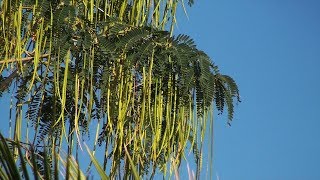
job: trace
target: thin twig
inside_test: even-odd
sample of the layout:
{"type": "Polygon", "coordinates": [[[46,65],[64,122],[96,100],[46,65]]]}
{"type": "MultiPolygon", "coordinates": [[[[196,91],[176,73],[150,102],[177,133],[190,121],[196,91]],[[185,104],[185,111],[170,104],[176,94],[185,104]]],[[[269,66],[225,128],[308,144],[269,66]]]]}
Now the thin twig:
{"type": "MultiPolygon", "coordinates": [[[[2,92],[8,88],[14,78],[15,78],[19,75],[18,70],[18,68],[16,69],[7,77],[0,82],[0,92],[2,92]]],[[[28,61],[32,60],[33,58],[34,60],[34,56],[30,57],[29,57],[18,59],[13,59],[15,58],[11,59],[5,60],[0,61],[0,65],[6,63],[17,62],[22,61],[24,66],[26,63],[30,63],[28,61]]],[[[39,58],[45,58],[49,56],[49,54],[44,54],[39,56],[41,57],[39,58]]]]}
{"type": "MultiPolygon", "coordinates": [[[[6,63],[18,62],[22,61],[21,62],[25,61],[29,61],[35,58],[34,56],[32,57],[27,57],[19,59],[15,58],[5,60],[1,60],[0,63],[0,65],[6,63]]],[[[49,54],[44,54],[40,55],[40,58],[45,58],[49,56],[49,54]]]]}

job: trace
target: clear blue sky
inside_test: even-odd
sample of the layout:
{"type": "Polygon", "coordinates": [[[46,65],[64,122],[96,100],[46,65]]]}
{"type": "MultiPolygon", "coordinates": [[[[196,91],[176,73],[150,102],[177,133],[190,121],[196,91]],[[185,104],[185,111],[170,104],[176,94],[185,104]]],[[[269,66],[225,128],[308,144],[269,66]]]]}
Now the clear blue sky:
{"type": "MultiPolygon", "coordinates": [[[[237,107],[232,127],[228,127],[226,123],[226,116],[216,116],[215,120],[214,149],[214,175],[218,175],[220,180],[316,180],[320,179],[320,104],[320,0],[315,0],[195,0],[195,5],[188,10],[189,20],[182,14],[178,16],[178,27],[174,32],[190,35],[196,42],[199,48],[206,52],[220,68],[221,72],[232,76],[239,85],[242,101],[237,107]]],[[[0,101],[0,107],[6,107],[8,102],[0,101]]],[[[6,131],[7,123],[2,126],[1,131],[6,131]]],[[[5,122],[6,116],[0,121],[5,122]]]]}
{"type": "Polygon", "coordinates": [[[314,180],[320,179],[320,104],[320,0],[196,0],[194,6],[188,10],[189,20],[181,14],[178,19],[178,28],[175,32],[187,34],[194,38],[199,48],[209,54],[220,68],[221,72],[233,76],[239,85],[242,101],[236,108],[236,113],[231,127],[226,126],[226,116],[217,116],[215,120],[214,173],[222,180],[299,180],[303,179],[314,180]]]}

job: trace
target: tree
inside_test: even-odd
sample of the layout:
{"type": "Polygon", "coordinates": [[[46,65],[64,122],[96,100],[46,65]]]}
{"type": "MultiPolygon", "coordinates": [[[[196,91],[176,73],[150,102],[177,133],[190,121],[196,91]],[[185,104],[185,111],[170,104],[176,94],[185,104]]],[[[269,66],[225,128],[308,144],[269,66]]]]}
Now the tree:
{"type": "MultiPolygon", "coordinates": [[[[170,163],[170,171],[179,168],[181,160],[187,147],[192,148],[198,168],[198,176],[201,168],[202,145],[207,123],[213,121],[209,118],[214,103],[221,114],[227,105],[229,121],[233,118],[233,100],[240,101],[237,85],[231,77],[221,74],[205,53],[197,49],[192,39],[186,35],[171,36],[176,19],[175,14],[178,5],[183,2],[176,0],[165,1],[137,0],[23,0],[1,0],[1,33],[0,62],[1,66],[0,89],[2,96],[10,91],[13,95],[14,105],[11,112],[15,115],[15,125],[12,139],[2,137],[0,152],[2,163],[1,175],[10,179],[10,173],[27,176],[28,168],[41,177],[57,176],[58,163],[64,164],[68,172],[84,177],[84,173],[77,167],[78,160],[72,160],[72,155],[77,155],[79,148],[83,148],[83,138],[95,132],[94,147],[88,151],[94,164],[101,176],[113,178],[153,177],[157,170],[166,174],[170,163]],[[102,164],[98,163],[93,155],[97,147],[104,148],[105,155],[102,164]],[[12,167],[19,160],[22,172],[15,171],[12,167]],[[26,125],[29,129],[26,137],[22,137],[22,129],[26,125]],[[63,161],[63,152],[67,153],[68,161],[63,161]],[[96,124],[95,130],[89,127],[92,123],[96,124]],[[169,27],[169,32],[164,28],[169,27]]],[[[189,5],[193,4],[193,0],[189,0],[189,5]]]]}

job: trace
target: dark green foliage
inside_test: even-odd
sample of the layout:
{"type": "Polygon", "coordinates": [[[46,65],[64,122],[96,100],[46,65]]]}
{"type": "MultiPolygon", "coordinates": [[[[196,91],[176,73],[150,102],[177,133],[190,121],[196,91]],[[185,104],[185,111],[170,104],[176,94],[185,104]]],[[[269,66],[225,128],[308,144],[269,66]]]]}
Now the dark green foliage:
{"type": "Polygon", "coordinates": [[[52,154],[47,150],[50,150],[49,146],[41,146],[41,150],[36,150],[31,144],[23,143],[4,138],[0,132],[0,175],[1,179],[23,179],[30,180],[30,174],[33,178],[31,179],[58,179],[58,174],[60,173],[58,169],[55,164],[53,166],[53,159],[55,163],[59,161],[58,157],[54,150],[52,154]],[[17,156],[14,156],[13,152],[16,148],[18,152],[17,156]],[[18,159],[18,164],[16,162],[18,159]],[[22,166],[17,165],[19,164],[22,166]],[[51,158],[54,157],[54,159],[51,158]]]}
{"type": "Polygon", "coordinates": [[[12,151],[12,149],[10,149],[4,137],[0,133],[0,162],[1,166],[0,169],[1,173],[0,177],[4,176],[5,174],[8,179],[21,179],[19,171],[15,163],[14,157],[12,151]]]}
{"type": "MultiPolygon", "coordinates": [[[[90,73],[85,69],[81,69],[84,62],[82,53],[91,46],[93,41],[97,38],[94,69],[94,81],[96,89],[95,92],[101,92],[103,95],[108,89],[112,89],[114,85],[119,83],[119,74],[114,74],[111,70],[113,66],[123,65],[124,70],[135,74],[136,79],[136,84],[141,84],[142,70],[144,66],[148,72],[148,66],[150,59],[150,54],[154,53],[154,66],[151,74],[157,79],[162,79],[162,89],[165,95],[168,93],[169,82],[173,84],[177,91],[179,97],[175,103],[177,107],[182,106],[188,106],[190,94],[195,98],[198,116],[202,116],[203,112],[210,106],[213,99],[219,112],[223,112],[225,104],[228,108],[228,117],[230,121],[233,116],[233,98],[236,97],[239,101],[239,94],[238,89],[233,79],[228,76],[220,74],[207,55],[201,51],[197,50],[193,41],[189,36],[183,35],[179,35],[176,37],[170,37],[168,32],[153,30],[149,28],[136,28],[110,20],[109,24],[103,24],[109,28],[103,33],[94,31],[93,27],[88,26],[84,29],[73,29],[65,23],[60,22],[64,27],[58,27],[56,37],[58,40],[56,45],[60,52],[60,56],[64,56],[69,49],[74,58],[70,63],[70,76],[68,84],[67,93],[66,112],[65,117],[70,120],[70,125],[74,126],[71,115],[74,111],[75,106],[73,98],[74,96],[74,76],[77,72],[82,78],[87,78],[90,73]],[[61,42],[69,42],[71,37],[79,37],[76,44],[66,43],[61,46],[61,42]],[[109,80],[111,80],[111,87],[107,86],[109,80]],[[123,56],[127,57],[124,59],[120,58],[123,56]]],[[[38,131],[37,142],[41,142],[51,131],[54,122],[60,113],[60,106],[58,102],[55,102],[53,88],[39,88],[35,90],[29,105],[27,116],[39,127],[38,131]]],[[[92,118],[99,118],[103,105],[103,97],[100,101],[95,94],[94,99],[95,105],[92,112],[91,117],[81,113],[81,120],[84,130],[88,124],[85,117],[92,118]]],[[[70,13],[75,11],[71,8],[64,8],[58,11],[57,21],[62,21],[70,15],[70,13]]],[[[41,87],[53,87],[52,74],[45,77],[49,80],[41,87]]],[[[114,121],[117,117],[118,112],[117,109],[113,109],[112,113],[107,121],[114,121]]],[[[89,94],[89,89],[85,89],[84,102],[89,94]]],[[[62,67],[59,72],[61,78],[63,78],[64,67],[62,67]]],[[[115,97],[111,99],[111,103],[117,103],[118,99],[115,97]]],[[[22,81],[21,86],[26,86],[28,82],[22,81]]],[[[171,95],[169,95],[163,102],[169,101],[171,95]]],[[[103,133],[101,133],[100,144],[103,139],[103,133]]],[[[98,25],[95,29],[104,29],[98,25]]],[[[88,83],[90,79],[86,79],[85,83],[88,83]]],[[[82,108],[86,109],[87,108],[84,104],[82,108]]],[[[153,81],[152,87],[156,87],[153,81]]],[[[137,93],[142,89],[136,89],[137,93]]],[[[141,94],[138,93],[137,100],[141,94]]]]}

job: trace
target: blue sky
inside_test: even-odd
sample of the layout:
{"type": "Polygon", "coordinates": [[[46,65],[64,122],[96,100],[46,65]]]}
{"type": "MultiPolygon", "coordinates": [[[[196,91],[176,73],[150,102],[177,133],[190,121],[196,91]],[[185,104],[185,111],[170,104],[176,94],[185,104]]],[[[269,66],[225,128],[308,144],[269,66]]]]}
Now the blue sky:
{"type": "Polygon", "coordinates": [[[183,14],[178,17],[178,27],[175,32],[190,35],[196,42],[197,46],[208,54],[219,67],[221,72],[232,76],[239,85],[242,102],[237,106],[234,120],[229,128],[226,123],[226,115],[216,116],[215,120],[214,149],[214,174],[219,176],[220,180],[237,180],[241,179],[252,180],[287,180],[304,179],[313,180],[320,179],[320,128],[320,117],[319,113],[320,107],[320,21],[320,1],[314,0],[215,0],[206,1],[197,0],[192,8],[188,10],[189,20],[183,14]]]}
{"type": "MultiPolygon", "coordinates": [[[[236,107],[235,117],[230,128],[226,123],[226,115],[215,116],[214,139],[214,180],[218,176],[220,180],[299,180],[303,179],[314,180],[320,179],[320,125],[320,93],[320,32],[320,1],[316,0],[210,0],[196,0],[194,7],[188,9],[189,20],[181,13],[178,18],[178,27],[175,32],[189,35],[196,41],[198,48],[205,51],[219,67],[221,72],[232,76],[238,83],[240,90],[242,102],[236,107]]],[[[8,101],[0,101],[0,108],[8,105],[8,101]]],[[[1,127],[1,131],[6,131],[7,123],[1,127]]],[[[8,118],[3,115],[2,122],[8,118]]]]}

